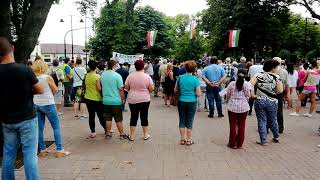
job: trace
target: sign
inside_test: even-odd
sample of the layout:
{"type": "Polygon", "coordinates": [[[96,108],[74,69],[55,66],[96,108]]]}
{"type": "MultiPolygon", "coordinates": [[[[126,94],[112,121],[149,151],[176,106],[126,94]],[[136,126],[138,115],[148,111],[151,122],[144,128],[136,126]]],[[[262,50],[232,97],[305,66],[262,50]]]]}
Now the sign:
{"type": "Polygon", "coordinates": [[[136,60],[143,60],[144,58],[144,54],[132,55],[128,55],[115,52],[113,52],[113,57],[117,62],[118,60],[118,63],[122,64],[126,62],[132,65],[133,64],[134,64],[136,60]]]}

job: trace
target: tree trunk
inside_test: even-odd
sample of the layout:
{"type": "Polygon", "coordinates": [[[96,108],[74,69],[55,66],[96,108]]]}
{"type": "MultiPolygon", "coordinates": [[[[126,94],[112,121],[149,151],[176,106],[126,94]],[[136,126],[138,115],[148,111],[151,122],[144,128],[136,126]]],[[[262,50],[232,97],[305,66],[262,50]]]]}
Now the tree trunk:
{"type": "Polygon", "coordinates": [[[11,37],[10,22],[10,0],[2,0],[0,8],[0,36],[3,36],[9,38],[7,39],[11,39],[12,35],[11,37]]]}
{"type": "Polygon", "coordinates": [[[32,4],[31,5],[30,10],[26,17],[25,18],[25,23],[24,23],[21,31],[15,44],[15,58],[16,62],[22,63],[29,59],[30,55],[34,49],[36,45],[41,31],[45,23],[50,9],[54,1],[55,0],[34,0],[32,4]]]}

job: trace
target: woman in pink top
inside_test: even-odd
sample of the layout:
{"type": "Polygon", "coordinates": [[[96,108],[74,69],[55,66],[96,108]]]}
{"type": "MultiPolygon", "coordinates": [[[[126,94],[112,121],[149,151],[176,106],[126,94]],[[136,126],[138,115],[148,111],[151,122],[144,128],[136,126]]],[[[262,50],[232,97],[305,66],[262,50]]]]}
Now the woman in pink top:
{"type": "Polygon", "coordinates": [[[148,111],[150,103],[150,94],[154,89],[153,82],[151,78],[148,74],[144,73],[144,62],[141,60],[137,60],[135,63],[136,72],[131,73],[126,80],[125,84],[125,88],[128,92],[128,97],[127,101],[128,101],[131,113],[130,124],[130,135],[129,140],[133,142],[136,132],[136,127],[140,112],[141,125],[143,129],[144,136],[144,140],[148,140],[150,137],[148,130],[148,111]]]}
{"type": "Polygon", "coordinates": [[[320,73],[318,71],[318,65],[316,61],[312,61],[314,62],[311,62],[312,69],[308,71],[307,72],[305,79],[304,88],[302,92],[299,96],[298,103],[296,110],[296,112],[290,114],[290,115],[295,116],[299,116],[299,114],[298,114],[301,110],[301,102],[309,95],[310,95],[311,101],[311,105],[308,113],[302,115],[308,117],[310,117],[311,119],[312,115],[311,115],[315,109],[317,92],[317,85],[319,81],[320,77],[320,73]]]}
{"type": "Polygon", "coordinates": [[[230,130],[228,147],[235,149],[241,149],[244,141],[245,133],[245,125],[248,112],[250,110],[249,103],[249,99],[254,96],[251,83],[245,81],[246,74],[246,70],[240,68],[237,74],[238,78],[237,81],[231,82],[227,88],[227,93],[228,107],[227,105],[229,120],[230,130]]]}

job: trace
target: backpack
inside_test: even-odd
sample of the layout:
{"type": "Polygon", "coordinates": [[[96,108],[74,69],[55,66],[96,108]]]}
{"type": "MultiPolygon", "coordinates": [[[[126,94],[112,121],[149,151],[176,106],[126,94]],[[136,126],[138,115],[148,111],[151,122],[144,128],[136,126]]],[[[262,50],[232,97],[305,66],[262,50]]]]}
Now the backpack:
{"type": "Polygon", "coordinates": [[[51,77],[52,77],[57,87],[59,83],[59,80],[57,76],[57,72],[59,69],[55,70],[57,71],[53,71],[52,70],[51,68],[52,74],[51,72],[51,77]]]}

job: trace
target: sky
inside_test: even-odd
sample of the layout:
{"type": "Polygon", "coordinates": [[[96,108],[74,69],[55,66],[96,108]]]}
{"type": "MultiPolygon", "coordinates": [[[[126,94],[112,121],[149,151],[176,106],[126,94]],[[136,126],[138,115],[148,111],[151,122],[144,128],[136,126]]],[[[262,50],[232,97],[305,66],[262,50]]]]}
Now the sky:
{"type": "MultiPolygon", "coordinates": [[[[77,0],[60,0],[60,4],[57,5],[53,5],[48,15],[47,20],[41,32],[39,39],[39,43],[63,43],[66,32],[71,29],[71,19],[70,15],[76,15],[73,18],[73,28],[75,29],[84,27],[84,23],[80,23],[81,18],[82,18],[78,11],[76,5],[73,3],[77,0]],[[63,19],[64,21],[62,24],[59,19],[63,19]]],[[[195,14],[200,11],[207,8],[206,0],[142,0],[137,6],[142,6],[149,5],[157,10],[166,14],[170,16],[174,16],[178,14],[187,14],[191,15],[195,14]]],[[[85,32],[82,28],[82,30],[78,30],[73,33],[74,40],[74,44],[79,45],[84,45],[85,41],[85,32]]],[[[311,17],[304,7],[294,6],[290,7],[292,11],[306,17],[311,17]]],[[[66,42],[71,44],[71,37],[69,32],[66,37],[66,42]]],[[[87,32],[88,37],[93,36],[93,31],[90,27],[87,32]]],[[[87,18],[87,28],[92,26],[92,20],[87,18]]],[[[103,5],[104,0],[98,0],[99,8],[103,5]]]]}

